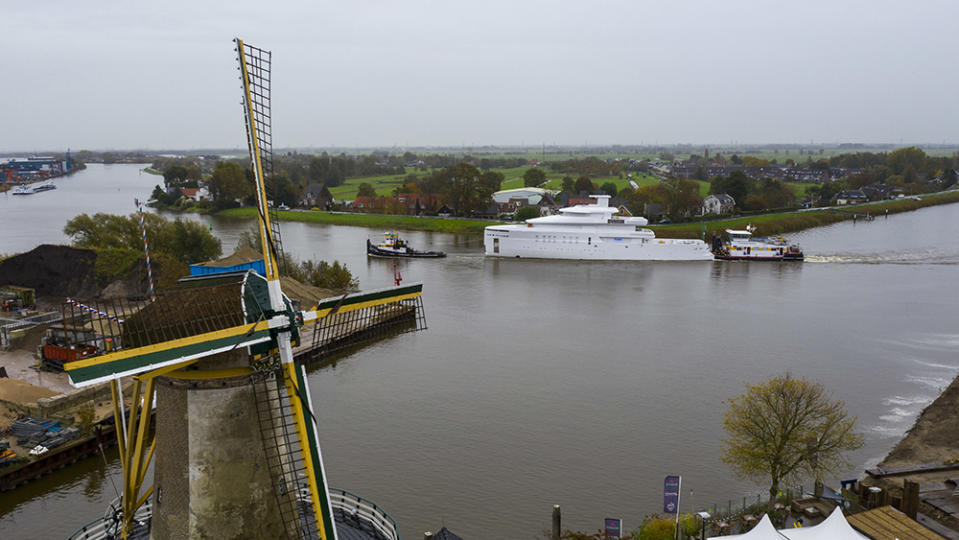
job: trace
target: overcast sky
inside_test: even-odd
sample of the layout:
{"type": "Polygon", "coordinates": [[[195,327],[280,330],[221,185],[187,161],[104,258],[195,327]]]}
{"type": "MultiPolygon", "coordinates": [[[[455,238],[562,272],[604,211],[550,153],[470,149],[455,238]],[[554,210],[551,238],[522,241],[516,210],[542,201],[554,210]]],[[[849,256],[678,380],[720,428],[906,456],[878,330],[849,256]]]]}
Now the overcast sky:
{"type": "Polygon", "coordinates": [[[212,2],[169,0],[149,2],[48,0],[4,2],[0,48],[3,52],[3,113],[0,125],[0,151],[245,147],[233,36],[273,52],[274,146],[472,146],[477,145],[855,142],[959,142],[959,3],[954,0],[905,2],[832,0],[592,1],[453,0],[212,2]]]}

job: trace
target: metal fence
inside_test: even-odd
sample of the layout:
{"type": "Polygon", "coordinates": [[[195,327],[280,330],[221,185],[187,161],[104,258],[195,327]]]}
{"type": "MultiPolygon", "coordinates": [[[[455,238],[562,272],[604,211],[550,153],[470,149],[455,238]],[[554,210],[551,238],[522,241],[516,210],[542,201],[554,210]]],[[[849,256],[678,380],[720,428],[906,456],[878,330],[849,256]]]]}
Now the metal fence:
{"type": "Polygon", "coordinates": [[[53,322],[60,320],[61,316],[58,312],[49,312],[19,319],[3,319],[0,323],[0,349],[5,349],[11,346],[13,339],[16,339],[23,332],[41,324],[53,322]]]}
{"type": "MultiPolygon", "coordinates": [[[[348,491],[332,488],[329,489],[332,509],[342,511],[345,517],[350,516],[360,520],[370,525],[377,532],[380,537],[390,540],[400,540],[400,535],[396,521],[386,511],[379,507],[375,503],[348,491]]],[[[305,495],[309,496],[308,490],[305,495]]]]}

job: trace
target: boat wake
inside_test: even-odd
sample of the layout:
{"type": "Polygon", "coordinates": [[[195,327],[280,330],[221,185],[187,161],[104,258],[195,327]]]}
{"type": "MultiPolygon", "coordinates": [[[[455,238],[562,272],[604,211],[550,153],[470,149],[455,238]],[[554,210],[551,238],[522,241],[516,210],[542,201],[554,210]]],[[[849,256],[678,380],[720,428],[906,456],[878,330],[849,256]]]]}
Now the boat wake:
{"type": "Polygon", "coordinates": [[[916,264],[929,265],[959,265],[959,254],[953,253],[943,253],[930,250],[922,252],[859,254],[849,254],[843,255],[835,254],[813,255],[806,255],[805,262],[843,264],[891,264],[912,265],[916,264]]]}

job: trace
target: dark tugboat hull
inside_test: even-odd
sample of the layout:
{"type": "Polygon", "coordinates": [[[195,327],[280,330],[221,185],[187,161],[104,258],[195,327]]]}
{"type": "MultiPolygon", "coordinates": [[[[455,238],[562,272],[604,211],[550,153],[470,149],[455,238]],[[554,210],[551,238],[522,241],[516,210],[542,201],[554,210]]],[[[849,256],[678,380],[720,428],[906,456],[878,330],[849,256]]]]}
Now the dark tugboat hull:
{"type": "Polygon", "coordinates": [[[380,249],[367,240],[367,252],[368,256],[393,258],[441,258],[446,257],[446,253],[441,251],[419,251],[408,248],[397,250],[380,249]]]}

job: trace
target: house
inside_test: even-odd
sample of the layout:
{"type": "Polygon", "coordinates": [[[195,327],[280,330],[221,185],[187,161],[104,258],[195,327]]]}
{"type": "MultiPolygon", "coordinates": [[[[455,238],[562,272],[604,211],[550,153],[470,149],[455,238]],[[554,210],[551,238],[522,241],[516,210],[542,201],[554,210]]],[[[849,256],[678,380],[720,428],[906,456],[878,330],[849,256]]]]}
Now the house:
{"type": "Polygon", "coordinates": [[[404,209],[409,214],[418,215],[422,213],[432,213],[437,207],[441,200],[441,195],[437,193],[399,193],[396,198],[399,206],[404,209]]]}
{"type": "Polygon", "coordinates": [[[643,210],[644,216],[648,219],[652,220],[661,216],[665,213],[662,204],[650,203],[646,203],[643,210]]]}
{"type": "Polygon", "coordinates": [[[333,196],[324,184],[309,184],[304,191],[299,200],[299,206],[308,208],[317,207],[323,209],[329,209],[333,203],[333,196]]]}
{"type": "Polygon", "coordinates": [[[735,202],[734,198],[727,194],[714,194],[706,197],[703,201],[701,215],[714,214],[729,214],[733,212],[735,206],[735,202]]]}
{"type": "Polygon", "coordinates": [[[566,207],[578,205],[591,205],[596,203],[596,200],[591,196],[583,192],[576,194],[563,194],[561,203],[563,207],[566,207]]]}
{"type": "Polygon", "coordinates": [[[500,205],[494,201],[490,201],[485,207],[473,210],[471,213],[472,217],[481,218],[496,218],[500,213],[499,209],[500,205]]]}
{"type": "Polygon", "coordinates": [[[836,205],[852,205],[867,202],[870,198],[861,190],[842,190],[836,196],[836,205]]]}
{"type": "Polygon", "coordinates": [[[352,203],[352,207],[355,211],[366,212],[372,209],[375,198],[367,196],[357,196],[352,203]]]}
{"type": "Polygon", "coordinates": [[[547,215],[551,214],[556,213],[557,209],[557,204],[554,200],[552,196],[548,195],[544,195],[539,202],[534,204],[539,208],[541,215],[547,215]]]}

